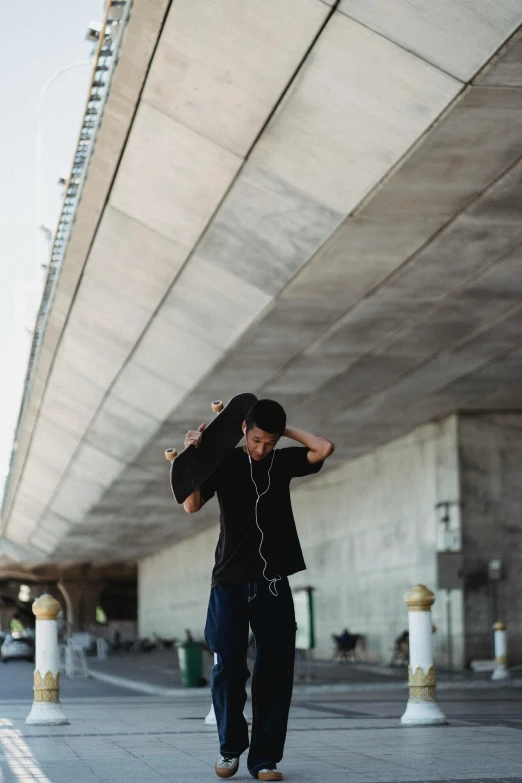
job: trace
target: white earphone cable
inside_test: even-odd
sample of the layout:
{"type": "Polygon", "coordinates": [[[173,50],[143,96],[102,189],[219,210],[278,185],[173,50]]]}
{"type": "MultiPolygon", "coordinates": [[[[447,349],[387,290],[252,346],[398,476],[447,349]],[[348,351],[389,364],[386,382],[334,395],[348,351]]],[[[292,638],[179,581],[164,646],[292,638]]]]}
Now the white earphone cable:
{"type": "Polygon", "coordinates": [[[269,590],[276,598],[278,595],[276,583],[281,580],[280,574],[271,579],[265,573],[268,566],[268,563],[262,552],[262,548],[264,539],[264,533],[258,522],[258,505],[261,498],[269,491],[270,487],[271,479],[270,475],[274,459],[275,451],[272,451],[272,456],[268,473],[268,485],[265,491],[260,493],[256,482],[253,476],[253,465],[252,460],[246,439],[246,431],[245,434],[245,443],[250,464],[250,471],[251,479],[254,485],[257,497],[255,508],[255,523],[261,534],[261,540],[259,548],[259,553],[264,563],[263,576],[269,583],[269,590]]]}

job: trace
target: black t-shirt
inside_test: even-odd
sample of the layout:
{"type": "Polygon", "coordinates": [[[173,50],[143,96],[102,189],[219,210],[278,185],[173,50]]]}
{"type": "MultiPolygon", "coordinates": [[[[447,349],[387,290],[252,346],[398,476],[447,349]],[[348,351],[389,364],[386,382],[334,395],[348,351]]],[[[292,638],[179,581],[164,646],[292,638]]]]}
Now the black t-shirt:
{"type": "Polygon", "coordinates": [[[257,519],[263,533],[262,553],[268,564],[264,574],[270,579],[306,569],[291,507],[289,484],[292,478],[314,474],[321,469],[323,462],[310,464],[307,459],[308,449],[304,447],[292,447],[275,450],[261,461],[252,460],[252,467],[247,453],[239,446],[226,459],[200,488],[202,498],[207,501],[217,493],[220,509],[220,532],[215,555],[215,565],[212,575],[212,585],[252,581],[262,577],[265,564],[259,553],[261,534],[255,522],[255,510],[257,497],[250,469],[260,494],[264,493],[268,486],[270,468],[270,487],[258,502],[257,519]]]}

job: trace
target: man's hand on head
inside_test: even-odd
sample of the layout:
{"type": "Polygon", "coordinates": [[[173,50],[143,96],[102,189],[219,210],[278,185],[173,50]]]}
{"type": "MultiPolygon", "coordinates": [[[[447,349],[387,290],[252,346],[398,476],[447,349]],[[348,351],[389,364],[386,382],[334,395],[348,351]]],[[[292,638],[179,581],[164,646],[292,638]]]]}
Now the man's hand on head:
{"type": "Polygon", "coordinates": [[[334,444],[330,441],[320,436],[288,426],[287,426],[284,432],[284,436],[293,439],[307,447],[309,449],[307,457],[309,463],[313,464],[324,461],[334,452],[334,444]]]}
{"type": "Polygon", "coordinates": [[[204,423],[199,426],[198,430],[189,430],[185,436],[184,445],[185,448],[192,445],[198,448],[201,442],[202,438],[202,434],[206,426],[204,423]]]}

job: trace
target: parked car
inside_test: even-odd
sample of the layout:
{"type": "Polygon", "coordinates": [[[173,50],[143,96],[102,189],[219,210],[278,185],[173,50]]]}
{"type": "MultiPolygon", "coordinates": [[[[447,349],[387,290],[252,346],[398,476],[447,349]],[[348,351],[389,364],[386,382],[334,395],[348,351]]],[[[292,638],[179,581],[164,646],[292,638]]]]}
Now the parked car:
{"type": "Polygon", "coordinates": [[[34,661],[34,645],[31,639],[25,638],[15,638],[11,634],[7,635],[0,648],[0,660],[5,663],[12,659],[24,659],[30,661],[34,661]]]}

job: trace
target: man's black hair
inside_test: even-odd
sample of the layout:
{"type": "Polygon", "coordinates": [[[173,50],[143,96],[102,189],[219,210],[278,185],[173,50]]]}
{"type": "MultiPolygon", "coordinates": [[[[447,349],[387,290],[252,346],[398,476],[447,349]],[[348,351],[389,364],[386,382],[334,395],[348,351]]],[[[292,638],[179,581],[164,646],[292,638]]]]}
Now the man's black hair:
{"type": "Polygon", "coordinates": [[[283,436],[286,426],[286,414],[282,406],[275,401],[268,399],[260,399],[250,409],[245,418],[246,425],[248,430],[256,426],[263,431],[271,434],[276,433],[283,436]]]}

